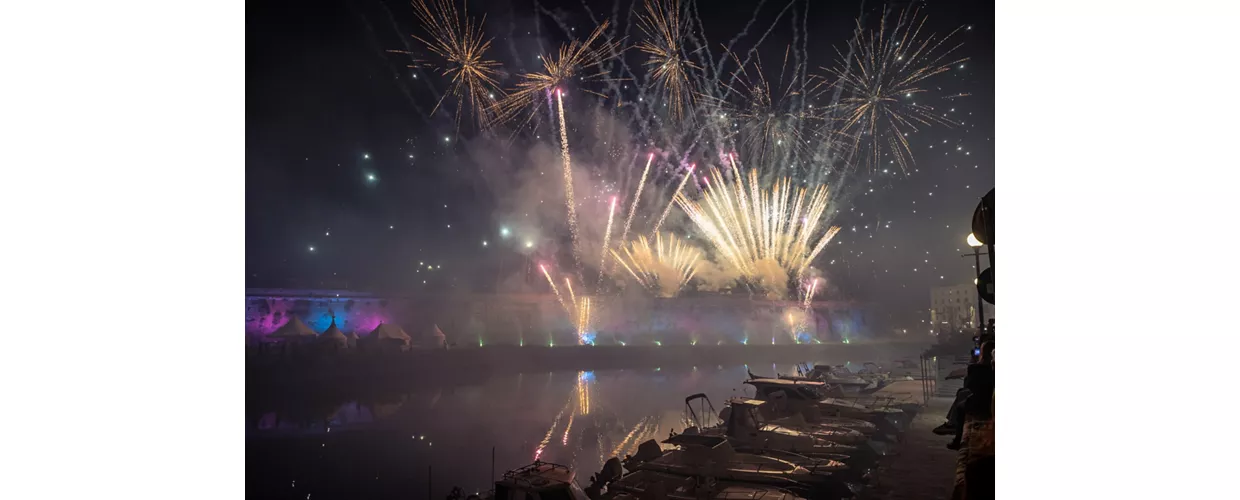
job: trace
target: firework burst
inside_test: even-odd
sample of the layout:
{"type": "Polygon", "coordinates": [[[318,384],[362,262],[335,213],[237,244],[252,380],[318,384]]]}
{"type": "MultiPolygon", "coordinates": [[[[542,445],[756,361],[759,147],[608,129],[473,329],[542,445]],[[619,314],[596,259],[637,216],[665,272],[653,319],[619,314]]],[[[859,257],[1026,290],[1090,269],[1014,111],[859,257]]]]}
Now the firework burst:
{"type": "Polygon", "coordinates": [[[796,154],[808,151],[808,143],[801,129],[816,117],[807,109],[801,109],[799,97],[804,95],[800,79],[795,76],[798,72],[795,67],[791,72],[793,76],[786,86],[781,83],[787,71],[787,60],[791,47],[785,50],[784,62],[781,68],[779,81],[771,82],[764,74],[760,58],[756,58],[752,70],[748,70],[735,54],[730,54],[738,64],[738,68],[733,74],[736,83],[732,85],[720,84],[728,93],[738,95],[742,103],[738,104],[717,96],[700,95],[703,101],[710,104],[721,119],[737,124],[740,142],[746,153],[765,165],[777,151],[785,151],[796,154]]]}
{"type": "Polygon", "coordinates": [[[728,182],[717,169],[711,172],[713,179],[700,201],[693,201],[681,192],[675,200],[713,245],[726,264],[732,266],[738,274],[752,285],[764,288],[771,297],[782,297],[786,291],[788,278],[801,275],[840,228],[821,225],[829,200],[827,186],[819,186],[811,192],[804,188],[793,187],[791,178],[778,179],[770,189],[760,188],[757,170],[751,170],[748,179],[738,175],[728,182]]]}
{"type": "MultiPolygon", "coordinates": [[[[412,36],[441,60],[434,68],[450,80],[449,90],[440,98],[431,113],[435,113],[450,94],[457,100],[456,119],[458,128],[463,109],[467,103],[477,124],[484,127],[493,120],[496,114],[496,99],[503,97],[498,82],[500,63],[484,57],[491,44],[491,39],[484,39],[482,25],[485,21],[485,16],[477,24],[462,11],[458,11],[453,0],[419,0],[414,0],[413,5],[416,16],[427,32],[427,37],[412,36]]],[[[409,52],[392,50],[388,52],[405,53],[409,52]]]]}
{"type": "Polygon", "coordinates": [[[679,239],[673,234],[669,234],[665,237],[657,233],[653,247],[645,236],[641,236],[619,252],[612,250],[612,255],[641,286],[661,297],[674,297],[692,278],[696,272],[698,263],[702,255],[700,251],[679,239]]]}
{"type": "MultiPolygon", "coordinates": [[[[560,47],[557,54],[553,56],[548,54],[540,56],[543,64],[543,72],[521,74],[515,88],[509,94],[499,101],[496,121],[512,121],[525,114],[520,126],[529,122],[549,99],[553,91],[562,90],[570,81],[580,83],[607,80],[607,73],[600,66],[619,51],[620,42],[601,39],[610,22],[605,20],[584,41],[574,40],[560,47]]],[[[580,90],[605,98],[603,94],[578,86],[580,90]]]]}
{"type": "Polygon", "coordinates": [[[645,0],[645,15],[639,16],[639,26],[648,38],[635,46],[640,50],[650,56],[645,64],[650,69],[650,78],[663,87],[672,117],[679,120],[692,103],[693,91],[687,71],[691,69],[701,71],[701,67],[684,57],[682,41],[686,39],[687,33],[686,25],[682,22],[680,0],[645,0]]]}
{"type": "MultiPolygon", "coordinates": [[[[609,24],[604,20],[584,42],[575,40],[561,47],[556,57],[541,56],[545,72],[523,74],[514,91],[500,102],[497,120],[506,121],[515,117],[523,110],[528,109],[530,113],[522,125],[534,116],[544,98],[549,98],[554,91],[558,115],[568,224],[571,235],[574,260],[579,276],[581,271],[581,251],[577,225],[570,157],[563,103],[563,87],[571,80],[582,82],[606,78],[606,71],[586,72],[592,69],[597,69],[618,50],[620,43],[608,40],[599,42],[609,24]]],[[[606,97],[587,89],[581,89],[601,97],[606,97]]]]}
{"type": "Polygon", "coordinates": [[[955,31],[940,39],[934,35],[918,38],[926,19],[913,10],[901,12],[894,25],[889,25],[885,15],[877,31],[866,33],[857,20],[859,36],[850,57],[839,52],[839,62],[833,68],[821,68],[828,73],[823,78],[831,81],[827,90],[842,90],[840,101],[829,110],[840,131],[852,137],[852,149],[862,163],[871,169],[879,163],[884,152],[890,154],[894,163],[905,171],[914,162],[907,137],[909,132],[917,132],[921,126],[939,125],[954,126],[955,122],[936,112],[933,107],[915,102],[918,96],[929,91],[923,85],[926,79],[947,71],[968,58],[951,59],[951,55],[960,45],[943,50],[955,31]]]}

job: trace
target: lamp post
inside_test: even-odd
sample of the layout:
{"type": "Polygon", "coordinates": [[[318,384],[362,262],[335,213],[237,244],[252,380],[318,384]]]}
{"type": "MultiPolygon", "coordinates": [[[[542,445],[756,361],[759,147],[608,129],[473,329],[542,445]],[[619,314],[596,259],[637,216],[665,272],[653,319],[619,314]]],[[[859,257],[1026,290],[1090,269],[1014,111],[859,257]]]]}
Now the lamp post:
{"type": "MultiPolygon", "coordinates": [[[[972,255],[975,261],[975,286],[981,277],[980,260],[980,256],[985,254],[981,253],[980,249],[983,243],[978,240],[973,233],[970,233],[966,239],[967,243],[972,249],[972,255]]],[[[978,292],[978,304],[976,325],[979,337],[983,335],[985,321],[982,296],[978,292]]],[[[971,254],[966,254],[961,257],[967,257],[971,254]]]]}

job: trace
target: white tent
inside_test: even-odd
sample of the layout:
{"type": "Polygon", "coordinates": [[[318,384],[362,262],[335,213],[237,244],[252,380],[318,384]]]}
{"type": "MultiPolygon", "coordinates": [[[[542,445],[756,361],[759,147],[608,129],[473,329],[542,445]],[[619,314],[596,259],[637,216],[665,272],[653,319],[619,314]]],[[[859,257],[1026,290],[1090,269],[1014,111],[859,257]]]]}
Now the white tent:
{"type": "Polygon", "coordinates": [[[325,344],[329,344],[334,343],[339,349],[344,349],[349,347],[349,339],[337,326],[333,317],[331,324],[328,329],[319,336],[320,341],[325,344]]]}
{"type": "Polygon", "coordinates": [[[368,337],[372,341],[399,341],[405,346],[409,345],[412,339],[403,329],[396,325],[381,323],[372,331],[368,337]]]}
{"type": "Polygon", "coordinates": [[[437,325],[432,325],[432,328],[427,336],[425,340],[425,347],[434,348],[443,348],[446,342],[446,336],[437,325]]]}
{"type": "Polygon", "coordinates": [[[359,338],[355,332],[350,332],[345,335],[349,348],[357,348],[359,338]]]}
{"type": "Polygon", "coordinates": [[[303,339],[314,338],[317,334],[296,316],[292,316],[290,320],[267,337],[275,339],[303,339]]]}

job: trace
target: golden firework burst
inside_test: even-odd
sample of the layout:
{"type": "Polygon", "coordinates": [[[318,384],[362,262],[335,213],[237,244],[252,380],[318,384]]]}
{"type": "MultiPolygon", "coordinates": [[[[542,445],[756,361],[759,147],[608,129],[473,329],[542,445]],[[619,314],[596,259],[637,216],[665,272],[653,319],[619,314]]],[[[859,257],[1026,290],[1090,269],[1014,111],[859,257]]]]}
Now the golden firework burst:
{"type": "MultiPolygon", "coordinates": [[[[497,122],[506,122],[516,119],[524,111],[528,111],[522,126],[534,116],[553,91],[558,89],[571,80],[581,83],[606,79],[608,74],[599,67],[619,51],[620,42],[602,39],[609,24],[605,19],[584,41],[574,40],[566,45],[562,45],[554,56],[547,54],[540,56],[543,64],[543,72],[521,74],[515,88],[498,103],[497,122]]],[[[580,86],[580,90],[602,97],[607,96],[580,86]]]]}
{"type": "MultiPolygon", "coordinates": [[[[412,35],[437,57],[438,61],[432,66],[450,81],[449,88],[436,104],[431,114],[435,114],[449,94],[456,99],[456,123],[459,128],[461,113],[467,104],[476,122],[480,126],[485,126],[493,120],[497,103],[503,96],[498,82],[500,63],[484,57],[491,44],[491,39],[484,39],[482,25],[485,21],[485,16],[477,23],[466,15],[463,8],[458,10],[453,0],[413,0],[413,6],[416,17],[427,32],[425,37],[412,35]]],[[[411,54],[407,51],[390,50],[388,52],[411,54]]],[[[412,64],[408,67],[420,67],[422,64],[412,64]]]]}
{"type": "Polygon", "coordinates": [[[672,234],[665,236],[661,233],[657,233],[653,247],[645,236],[640,236],[619,251],[611,250],[612,255],[641,286],[661,297],[675,297],[696,273],[697,265],[702,255],[700,251],[672,234]]]}
{"type": "Polygon", "coordinates": [[[787,278],[800,276],[838,231],[840,227],[827,227],[822,223],[829,199],[827,186],[821,184],[811,192],[805,188],[794,187],[790,178],[778,179],[771,188],[760,188],[757,170],[751,170],[746,181],[733,163],[731,180],[726,180],[718,169],[711,172],[712,179],[699,202],[682,193],[677,196],[676,202],[712,244],[720,257],[750,284],[762,287],[774,298],[785,295],[787,278]]]}
{"type": "Polygon", "coordinates": [[[646,63],[650,71],[650,77],[664,88],[672,117],[679,120],[692,103],[694,92],[686,70],[701,70],[701,67],[684,57],[682,41],[686,35],[686,28],[682,20],[679,0],[645,0],[645,15],[639,16],[639,26],[648,38],[635,46],[650,56],[646,63]]]}

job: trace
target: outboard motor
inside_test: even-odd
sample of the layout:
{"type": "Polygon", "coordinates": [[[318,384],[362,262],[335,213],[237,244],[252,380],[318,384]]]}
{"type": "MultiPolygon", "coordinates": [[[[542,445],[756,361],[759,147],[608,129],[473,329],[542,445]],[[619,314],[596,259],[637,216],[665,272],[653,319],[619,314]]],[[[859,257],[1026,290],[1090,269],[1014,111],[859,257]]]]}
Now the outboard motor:
{"type": "Polygon", "coordinates": [[[591,499],[596,499],[601,497],[602,492],[605,487],[623,476],[623,467],[618,457],[612,457],[605,462],[599,473],[591,477],[591,482],[588,487],[584,490],[587,496],[591,499]]]}
{"type": "Polygon", "coordinates": [[[658,442],[652,439],[640,444],[635,455],[627,457],[622,462],[625,469],[631,472],[636,470],[639,465],[663,456],[663,451],[658,442]]]}
{"type": "Polygon", "coordinates": [[[623,467],[618,457],[612,457],[605,462],[602,469],[597,477],[606,484],[610,483],[619,478],[623,475],[623,467]]]}

